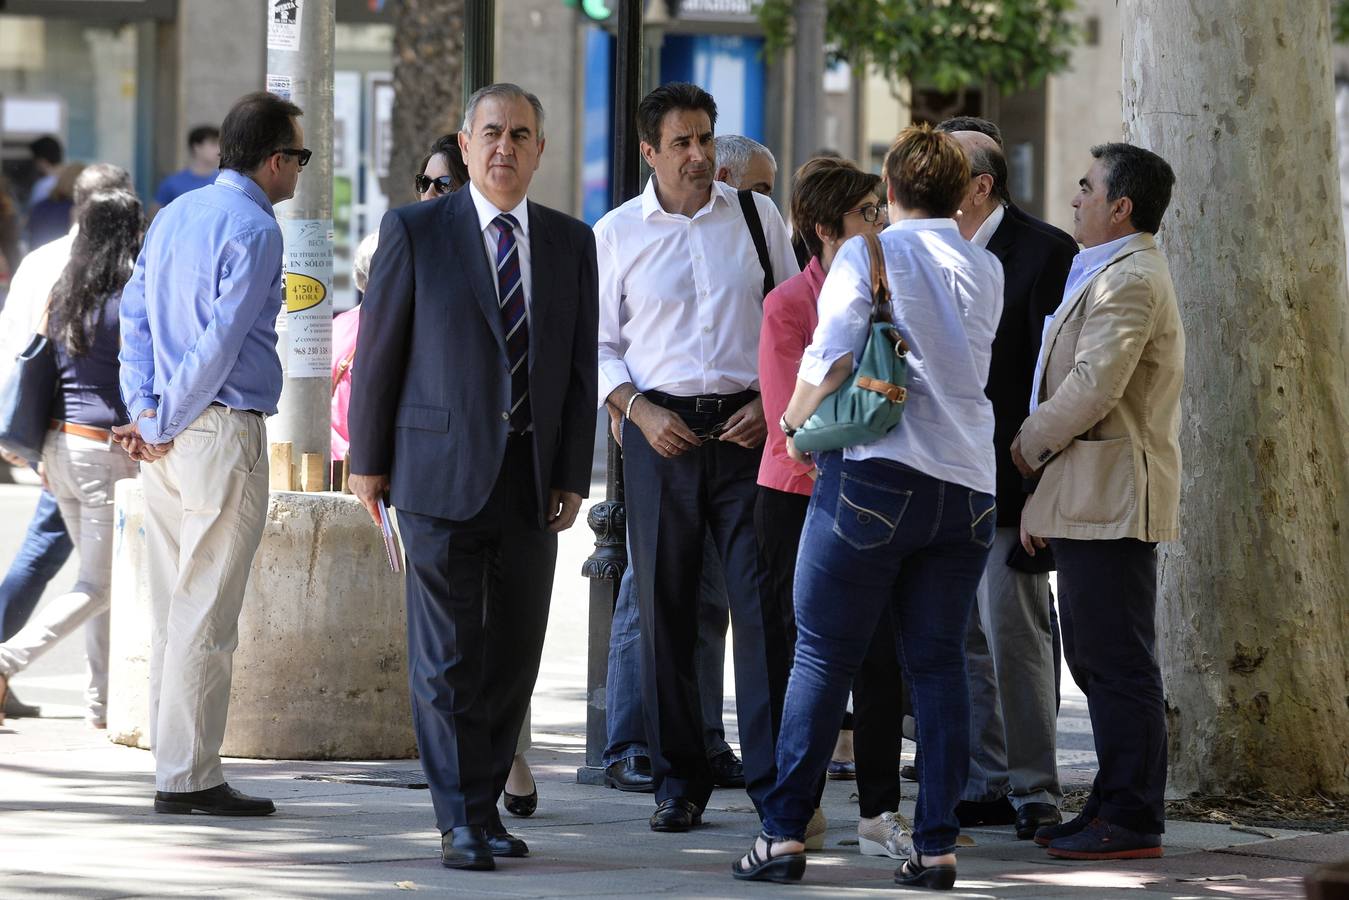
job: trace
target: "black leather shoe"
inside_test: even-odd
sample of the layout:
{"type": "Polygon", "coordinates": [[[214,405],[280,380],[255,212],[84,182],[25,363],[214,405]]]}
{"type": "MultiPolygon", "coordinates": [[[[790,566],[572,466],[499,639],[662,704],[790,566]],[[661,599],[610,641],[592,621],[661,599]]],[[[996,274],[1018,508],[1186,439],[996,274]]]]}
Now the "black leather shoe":
{"type": "Polygon", "coordinates": [[[647,793],[654,792],[654,785],[649,758],[643,756],[627,757],[611,764],[605,769],[605,782],[608,787],[627,792],[640,792],[647,793]]]}
{"type": "Polygon", "coordinates": [[[900,766],[899,770],[899,774],[902,779],[912,782],[918,782],[918,775],[916,767],[910,764],[905,764],[900,766]]]}
{"type": "Polygon", "coordinates": [[[486,871],[495,869],[494,852],[483,826],[457,826],[442,835],[442,864],[449,868],[486,871]]]}
{"type": "Polygon", "coordinates": [[[1062,817],[1058,808],[1054,804],[1039,802],[1024,804],[1017,812],[1015,823],[1016,837],[1020,840],[1028,840],[1033,838],[1039,828],[1057,825],[1061,823],[1062,817]]]}
{"type": "Polygon", "coordinates": [[[156,792],[154,806],[156,813],[187,814],[197,811],[210,815],[231,816],[262,816],[272,814],[276,808],[270,799],[247,796],[230,787],[226,782],[213,788],[194,792],[156,792]]]}
{"type": "Polygon", "coordinates": [[[745,782],[743,763],[730,748],[708,759],[712,771],[714,784],[718,787],[727,788],[744,788],[745,782]]]}
{"type": "Polygon", "coordinates": [[[678,833],[687,831],[702,824],[701,810],[691,802],[683,798],[670,798],[660,803],[650,818],[650,829],[655,832],[678,833]]]}
{"type": "Polygon", "coordinates": [[[955,812],[961,828],[981,826],[997,826],[1014,824],[1018,815],[1007,798],[1003,797],[995,801],[981,802],[961,801],[956,804],[955,812]]]}
{"type": "Polygon", "coordinates": [[[485,827],[486,841],[491,850],[492,856],[499,857],[521,858],[529,856],[529,849],[526,842],[510,834],[499,820],[485,827]]]}
{"type": "Polygon", "coordinates": [[[40,707],[23,703],[10,689],[7,694],[4,701],[3,712],[5,718],[39,718],[41,713],[40,707]]]}
{"type": "Polygon", "coordinates": [[[515,795],[503,790],[503,797],[505,809],[515,817],[528,817],[533,815],[537,808],[538,800],[537,785],[528,795],[515,795]]]}

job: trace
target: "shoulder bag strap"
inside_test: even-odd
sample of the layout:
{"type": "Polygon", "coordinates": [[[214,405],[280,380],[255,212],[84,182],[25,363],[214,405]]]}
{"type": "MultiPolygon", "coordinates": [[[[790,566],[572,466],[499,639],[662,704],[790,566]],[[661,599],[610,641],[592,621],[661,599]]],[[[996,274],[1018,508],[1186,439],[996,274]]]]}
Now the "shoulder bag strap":
{"type": "Polygon", "coordinates": [[[872,321],[889,321],[893,323],[893,317],[891,309],[891,298],[882,247],[876,234],[869,231],[863,235],[867,245],[870,259],[870,287],[872,299],[872,321]]]}
{"type": "Polygon", "coordinates": [[[740,190],[737,195],[752,238],[764,275],[763,291],[765,296],[773,289],[776,283],[774,278],[765,235],[754,198],[754,192],[747,190],[740,190]]]}

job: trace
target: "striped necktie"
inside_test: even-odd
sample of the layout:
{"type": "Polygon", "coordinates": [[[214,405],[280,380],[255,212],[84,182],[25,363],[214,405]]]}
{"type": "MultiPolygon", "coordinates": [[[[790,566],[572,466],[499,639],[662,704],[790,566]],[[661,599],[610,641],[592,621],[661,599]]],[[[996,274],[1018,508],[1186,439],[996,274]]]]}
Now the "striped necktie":
{"type": "Polygon", "coordinates": [[[528,429],[531,419],[528,392],[528,350],[529,344],[527,314],[518,248],[514,233],[519,223],[510,214],[501,214],[492,221],[498,229],[496,268],[508,363],[511,375],[511,400],[510,421],[512,432],[523,433],[528,429]]]}

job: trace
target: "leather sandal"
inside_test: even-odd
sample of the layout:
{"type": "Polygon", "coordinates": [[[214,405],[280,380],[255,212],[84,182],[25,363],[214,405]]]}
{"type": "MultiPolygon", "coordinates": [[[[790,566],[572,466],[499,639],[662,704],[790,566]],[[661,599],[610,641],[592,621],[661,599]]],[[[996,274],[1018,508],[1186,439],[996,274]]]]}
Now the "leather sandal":
{"type": "Polygon", "coordinates": [[[956,880],[956,866],[947,864],[943,865],[923,866],[917,856],[911,856],[894,872],[894,882],[899,885],[918,886],[939,890],[949,890],[953,888],[956,880]]]}
{"type": "Polygon", "coordinates": [[[759,836],[768,844],[768,854],[764,858],[759,855],[756,841],[746,856],[734,862],[731,866],[733,877],[740,880],[766,881],[783,884],[797,883],[802,879],[806,866],[806,858],[804,852],[774,855],[773,850],[774,845],[788,842],[784,839],[771,837],[765,833],[759,836]]]}

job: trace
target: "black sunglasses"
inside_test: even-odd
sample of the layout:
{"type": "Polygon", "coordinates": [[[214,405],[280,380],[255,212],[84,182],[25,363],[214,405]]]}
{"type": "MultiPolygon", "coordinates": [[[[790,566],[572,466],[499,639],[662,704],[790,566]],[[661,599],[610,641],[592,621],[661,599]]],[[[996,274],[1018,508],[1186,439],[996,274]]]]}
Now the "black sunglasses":
{"type": "Polygon", "coordinates": [[[433,179],[423,174],[419,174],[414,177],[417,194],[425,194],[434,186],[438,194],[444,194],[455,189],[451,175],[440,176],[433,179]]]}
{"type": "Polygon", "coordinates": [[[312,157],[312,150],[305,148],[280,148],[273,152],[284,155],[297,157],[298,165],[302,168],[306,166],[312,157]]]}

